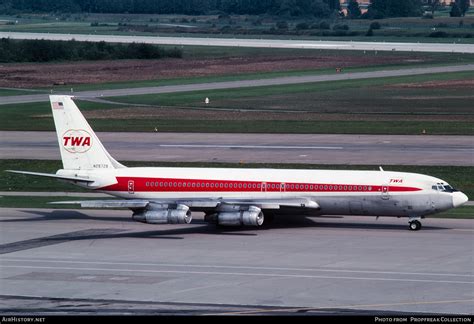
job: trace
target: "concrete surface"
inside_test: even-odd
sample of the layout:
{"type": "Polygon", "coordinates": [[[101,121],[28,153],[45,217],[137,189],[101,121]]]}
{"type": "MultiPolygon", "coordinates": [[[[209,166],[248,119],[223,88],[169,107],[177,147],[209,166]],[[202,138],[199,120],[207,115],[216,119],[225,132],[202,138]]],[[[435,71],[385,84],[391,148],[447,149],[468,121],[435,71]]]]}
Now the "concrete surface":
{"type": "Polygon", "coordinates": [[[0,38],[25,39],[68,40],[84,41],[124,43],[142,43],[155,44],[178,45],[215,46],[240,47],[273,48],[323,49],[344,50],[389,51],[441,52],[454,53],[474,53],[474,44],[458,44],[454,41],[450,43],[430,43],[388,42],[364,42],[342,41],[303,40],[273,39],[253,39],[198,37],[170,37],[150,36],[106,35],[67,34],[55,33],[4,32],[0,32],[0,38]]]}
{"type": "Polygon", "coordinates": [[[1,312],[65,314],[279,314],[368,314],[419,313],[474,314],[474,221],[467,220],[425,219],[423,230],[416,232],[408,231],[406,219],[355,217],[320,217],[316,218],[290,217],[276,220],[270,225],[258,230],[252,228],[220,229],[202,222],[202,215],[197,214],[191,225],[150,225],[132,222],[129,211],[18,209],[0,208],[0,262],[1,312]]]}
{"type": "MultiPolygon", "coordinates": [[[[111,155],[120,161],[159,161],[204,162],[285,163],[336,164],[413,165],[457,165],[474,166],[474,149],[472,136],[388,135],[340,135],[310,134],[223,134],[201,133],[159,133],[108,132],[97,134],[111,155]]],[[[4,159],[45,159],[60,160],[59,149],[55,132],[34,132],[0,131],[0,156],[4,159]]]]}

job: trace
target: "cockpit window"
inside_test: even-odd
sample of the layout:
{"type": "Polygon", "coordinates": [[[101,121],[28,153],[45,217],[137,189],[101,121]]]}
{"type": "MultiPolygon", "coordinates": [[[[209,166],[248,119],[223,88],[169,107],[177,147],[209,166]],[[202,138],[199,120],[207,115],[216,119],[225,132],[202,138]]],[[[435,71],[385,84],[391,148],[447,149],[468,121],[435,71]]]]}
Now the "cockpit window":
{"type": "Polygon", "coordinates": [[[432,189],[437,191],[444,192],[454,192],[458,191],[458,190],[447,184],[438,183],[438,184],[432,186],[432,189]]]}
{"type": "Polygon", "coordinates": [[[451,186],[449,185],[445,185],[444,187],[444,191],[447,192],[452,192],[459,191],[457,190],[451,186]]]}

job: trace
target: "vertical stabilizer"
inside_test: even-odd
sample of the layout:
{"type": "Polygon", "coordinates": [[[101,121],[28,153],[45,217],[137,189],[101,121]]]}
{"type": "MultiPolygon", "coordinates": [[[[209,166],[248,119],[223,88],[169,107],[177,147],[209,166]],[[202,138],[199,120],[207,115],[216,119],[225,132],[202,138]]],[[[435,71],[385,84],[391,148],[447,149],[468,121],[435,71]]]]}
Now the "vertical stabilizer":
{"type": "Polygon", "coordinates": [[[73,101],[71,96],[61,95],[50,95],[50,101],[62,160],[64,169],[75,170],[89,170],[123,168],[123,166],[110,156],[76,105],[73,101]]]}

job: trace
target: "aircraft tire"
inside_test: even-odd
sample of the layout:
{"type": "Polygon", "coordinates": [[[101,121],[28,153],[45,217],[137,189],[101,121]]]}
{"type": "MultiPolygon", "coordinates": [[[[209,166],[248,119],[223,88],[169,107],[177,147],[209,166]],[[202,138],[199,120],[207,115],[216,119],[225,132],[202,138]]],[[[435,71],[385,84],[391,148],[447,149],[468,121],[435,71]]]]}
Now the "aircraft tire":
{"type": "Polygon", "coordinates": [[[420,221],[416,220],[409,222],[409,229],[413,231],[417,231],[421,229],[422,225],[420,221]]]}

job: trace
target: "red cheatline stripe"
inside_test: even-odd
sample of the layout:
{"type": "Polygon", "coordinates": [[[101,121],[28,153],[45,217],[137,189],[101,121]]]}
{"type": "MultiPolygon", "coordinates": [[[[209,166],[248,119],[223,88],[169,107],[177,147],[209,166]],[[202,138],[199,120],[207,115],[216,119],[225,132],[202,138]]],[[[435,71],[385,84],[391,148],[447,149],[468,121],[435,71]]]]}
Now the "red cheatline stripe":
{"type": "Polygon", "coordinates": [[[132,190],[136,192],[259,192],[263,191],[272,192],[278,192],[282,191],[287,192],[380,192],[386,188],[390,191],[395,192],[418,191],[422,189],[413,187],[393,186],[365,185],[341,184],[301,183],[292,183],[245,181],[216,180],[181,179],[171,178],[154,178],[132,177],[117,177],[117,184],[112,185],[101,188],[101,190],[110,191],[127,191],[132,190]]]}

